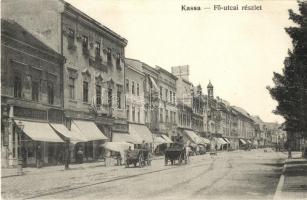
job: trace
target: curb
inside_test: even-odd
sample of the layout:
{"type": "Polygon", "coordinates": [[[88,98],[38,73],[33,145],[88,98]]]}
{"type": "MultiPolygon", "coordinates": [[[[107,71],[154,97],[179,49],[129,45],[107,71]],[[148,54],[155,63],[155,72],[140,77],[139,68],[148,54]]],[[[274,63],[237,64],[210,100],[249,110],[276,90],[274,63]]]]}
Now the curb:
{"type": "Polygon", "coordinates": [[[283,165],[282,173],[279,180],[276,190],[274,195],[273,200],[277,200],[282,199],[281,197],[283,185],[284,185],[285,173],[285,171],[287,167],[287,161],[290,159],[286,159],[284,162],[284,167],[283,165]]]}

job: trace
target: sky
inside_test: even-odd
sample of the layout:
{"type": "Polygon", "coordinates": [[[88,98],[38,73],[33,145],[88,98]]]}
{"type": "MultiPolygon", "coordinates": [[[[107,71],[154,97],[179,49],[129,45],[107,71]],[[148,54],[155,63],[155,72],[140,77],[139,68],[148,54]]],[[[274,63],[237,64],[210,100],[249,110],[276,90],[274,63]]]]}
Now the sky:
{"type": "Polygon", "coordinates": [[[272,113],[278,103],[271,98],[266,88],[268,85],[273,86],[272,78],[274,72],[282,72],[283,62],[289,48],[291,49],[291,40],[283,28],[295,25],[288,18],[288,9],[298,10],[297,2],[293,0],[239,0],[235,1],[229,0],[127,0],[66,0],[66,1],[128,40],[128,44],[125,51],[126,57],[140,60],[152,66],[158,65],[170,71],[172,66],[185,65],[190,65],[190,73],[189,80],[195,85],[201,84],[205,94],[209,79],[214,87],[214,95],[226,100],[232,105],[241,107],[252,115],[258,115],[264,122],[283,122],[283,118],[272,113]],[[235,6],[254,5],[261,6],[262,10],[256,11],[220,11],[214,10],[214,5],[228,6],[235,6]],[[191,6],[200,6],[202,11],[182,11],[182,5],[191,6]],[[202,9],[207,7],[211,9],[202,9]]]}

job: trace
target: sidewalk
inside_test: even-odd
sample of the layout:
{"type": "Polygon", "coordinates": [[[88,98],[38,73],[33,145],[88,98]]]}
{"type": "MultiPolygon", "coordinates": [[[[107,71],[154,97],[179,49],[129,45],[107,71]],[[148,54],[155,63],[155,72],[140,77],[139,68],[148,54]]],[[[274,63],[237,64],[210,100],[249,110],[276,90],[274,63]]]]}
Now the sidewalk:
{"type": "Polygon", "coordinates": [[[301,158],[301,153],[299,152],[294,152],[292,155],[293,159],[287,159],[285,162],[284,168],[283,170],[283,174],[280,179],[274,199],[307,199],[307,159],[305,159],[301,158]]]}
{"type": "MultiPolygon", "coordinates": [[[[65,170],[64,167],[65,169],[64,165],[57,165],[53,166],[47,166],[40,168],[30,167],[24,168],[22,169],[23,173],[23,175],[30,174],[41,173],[53,171],[61,171],[65,170]]],[[[74,170],[90,168],[102,167],[106,167],[105,164],[105,162],[99,161],[95,161],[97,162],[92,162],[80,164],[70,164],[69,166],[69,170],[74,170]]],[[[16,167],[14,168],[2,168],[1,171],[1,178],[6,178],[14,176],[19,176],[17,168],[16,167]]],[[[116,161],[114,159],[111,164],[111,166],[107,166],[107,168],[114,167],[121,167],[115,165],[116,161]]],[[[159,160],[164,159],[164,156],[157,156],[153,157],[153,160],[159,160]]]]}

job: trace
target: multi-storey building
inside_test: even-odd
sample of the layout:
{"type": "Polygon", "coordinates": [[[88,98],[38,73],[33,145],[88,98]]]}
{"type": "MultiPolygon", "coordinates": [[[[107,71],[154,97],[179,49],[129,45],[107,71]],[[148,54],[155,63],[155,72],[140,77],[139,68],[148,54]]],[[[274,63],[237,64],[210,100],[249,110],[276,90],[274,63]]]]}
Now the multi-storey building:
{"type": "Polygon", "coordinates": [[[157,83],[158,81],[159,74],[157,70],[156,70],[152,67],[144,63],[143,64],[142,68],[145,75],[144,96],[145,111],[144,109],[145,118],[144,120],[146,125],[150,130],[153,133],[158,135],[159,133],[159,97],[160,90],[157,83]]]}
{"type": "Polygon", "coordinates": [[[125,58],[126,63],[125,74],[126,107],[127,119],[129,123],[129,134],[137,140],[137,138],[140,138],[140,141],[134,143],[136,144],[140,144],[144,141],[149,144],[153,143],[153,138],[152,134],[148,128],[145,124],[146,121],[148,121],[148,113],[145,107],[145,87],[147,87],[146,81],[145,74],[143,70],[143,62],[133,59],[125,58]]]}
{"type": "Polygon", "coordinates": [[[173,141],[179,140],[179,138],[184,136],[185,134],[189,134],[192,130],[192,122],[193,108],[192,110],[193,102],[193,95],[192,97],[193,91],[193,84],[184,78],[180,77],[177,78],[176,85],[177,92],[176,94],[177,114],[178,117],[177,122],[177,136],[173,136],[173,141]]]}
{"type": "Polygon", "coordinates": [[[112,132],[128,132],[126,117],[124,95],[124,61],[125,53],[124,49],[127,44],[127,40],[71,5],[61,0],[53,0],[55,1],[43,0],[29,1],[23,0],[6,1],[2,3],[3,9],[3,16],[13,19],[21,24],[28,30],[51,48],[65,57],[66,61],[63,72],[64,104],[65,123],[68,128],[75,130],[75,126],[80,129],[85,138],[85,142],[78,143],[72,151],[72,156],[74,156],[79,147],[84,149],[86,159],[97,159],[101,152],[100,144],[107,139],[112,139],[112,132]]]}
{"type": "Polygon", "coordinates": [[[191,118],[192,124],[192,129],[200,135],[204,135],[204,113],[204,108],[205,102],[203,101],[202,94],[202,89],[200,85],[199,85],[193,88],[192,100],[193,98],[192,107],[193,112],[192,115],[192,120],[191,118]]]}
{"type": "Polygon", "coordinates": [[[259,146],[257,147],[262,147],[266,145],[267,143],[267,141],[265,129],[265,124],[261,119],[259,116],[252,116],[253,119],[255,124],[255,137],[254,141],[255,145],[259,146]]]}
{"type": "Polygon", "coordinates": [[[245,145],[247,143],[250,145],[252,145],[252,141],[254,140],[255,134],[254,122],[249,113],[248,113],[243,109],[239,107],[235,106],[232,106],[232,108],[238,112],[238,134],[240,139],[239,141],[241,145],[245,145]]]}
{"type": "Polygon", "coordinates": [[[177,113],[176,102],[176,85],[177,77],[173,75],[173,74],[162,68],[158,66],[157,65],[155,69],[156,69],[158,73],[158,79],[157,81],[159,89],[159,132],[168,136],[176,136],[176,117],[177,113]]]}
{"type": "Polygon", "coordinates": [[[63,80],[63,69],[64,57],[48,47],[30,33],[24,28],[15,22],[10,20],[1,20],[1,153],[2,167],[15,166],[18,159],[22,159],[23,166],[34,165],[38,159],[43,161],[48,164],[57,163],[61,158],[59,157],[64,145],[64,140],[58,136],[49,124],[50,123],[54,124],[63,123],[63,92],[62,88],[63,80]]]}

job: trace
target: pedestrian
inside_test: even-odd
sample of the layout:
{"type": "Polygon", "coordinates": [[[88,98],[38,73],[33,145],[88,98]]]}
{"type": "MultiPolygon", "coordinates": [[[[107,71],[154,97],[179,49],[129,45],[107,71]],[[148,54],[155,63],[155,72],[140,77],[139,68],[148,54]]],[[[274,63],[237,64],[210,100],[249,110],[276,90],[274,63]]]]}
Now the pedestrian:
{"type": "Polygon", "coordinates": [[[36,166],[37,168],[41,168],[41,158],[42,154],[41,156],[42,153],[40,144],[38,144],[36,150],[36,166]]]}
{"type": "Polygon", "coordinates": [[[25,147],[23,145],[21,149],[22,163],[22,167],[26,167],[27,165],[27,151],[25,147]]]}
{"type": "Polygon", "coordinates": [[[78,163],[81,164],[83,163],[83,151],[81,147],[80,146],[77,152],[77,155],[78,163]]]}
{"type": "Polygon", "coordinates": [[[141,145],[141,149],[146,149],[146,147],[145,140],[143,140],[141,145]]]}

